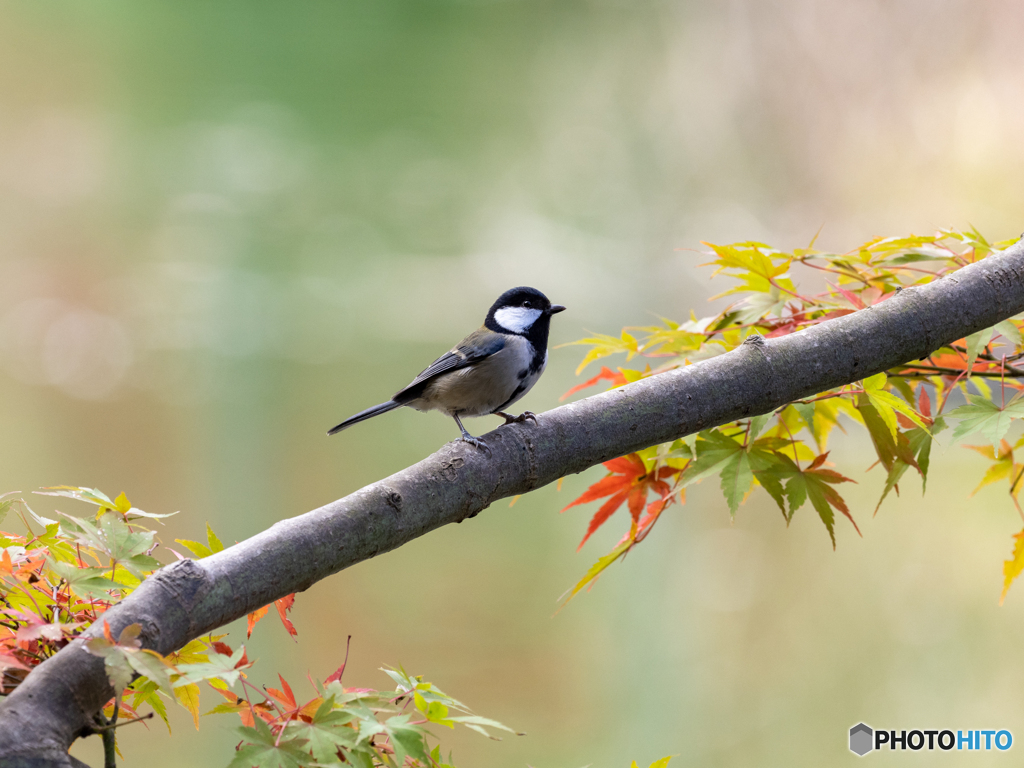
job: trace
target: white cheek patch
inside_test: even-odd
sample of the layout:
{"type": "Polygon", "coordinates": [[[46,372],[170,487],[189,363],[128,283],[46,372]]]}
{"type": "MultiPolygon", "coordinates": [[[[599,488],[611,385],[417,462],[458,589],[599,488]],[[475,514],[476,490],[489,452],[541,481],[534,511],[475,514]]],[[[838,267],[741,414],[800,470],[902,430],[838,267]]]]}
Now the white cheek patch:
{"type": "Polygon", "coordinates": [[[497,323],[502,327],[514,333],[521,333],[529,329],[542,314],[542,310],[536,309],[529,309],[521,307],[505,307],[496,311],[494,317],[497,323]]]}

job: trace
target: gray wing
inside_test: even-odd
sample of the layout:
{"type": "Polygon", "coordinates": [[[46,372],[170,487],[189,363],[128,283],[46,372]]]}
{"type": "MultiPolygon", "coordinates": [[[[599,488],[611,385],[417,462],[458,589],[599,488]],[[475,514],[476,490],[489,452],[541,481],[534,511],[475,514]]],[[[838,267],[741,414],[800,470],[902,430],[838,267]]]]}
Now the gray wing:
{"type": "Polygon", "coordinates": [[[486,329],[479,329],[465,338],[460,344],[440,357],[420,373],[410,384],[394,395],[392,400],[402,403],[418,398],[428,383],[439,375],[471,366],[491,356],[504,348],[506,342],[502,336],[486,329]]]}

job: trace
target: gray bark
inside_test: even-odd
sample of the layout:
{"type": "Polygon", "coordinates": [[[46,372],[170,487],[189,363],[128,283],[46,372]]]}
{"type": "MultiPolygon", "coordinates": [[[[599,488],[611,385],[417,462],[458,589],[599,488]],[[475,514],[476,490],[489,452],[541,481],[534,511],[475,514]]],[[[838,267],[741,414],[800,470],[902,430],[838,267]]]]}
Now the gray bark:
{"type": "MultiPolygon", "coordinates": [[[[490,454],[456,441],[416,465],[311,512],[276,523],[268,530],[201,561],[183,560],[160,570],[127,598],[104,615],[116,637],[127,624],[141,623],[143,645],[164,654],[241,616],[349,566],[395,548],[438,527],[472,517],[496,500],[521,494],[609,459],[734,420],[768,412],[786,404],[924,357],[940,347],[1024,311],[1024,239],[1003,252],[925,286],[908,289],[878,305],[788,336],[745,344],[727,354],[562,406],[539,416],[539,423],[506,425],[486,435],[490,454]]],[[[79,639],[38,667],[0,706],[0,766],[73,766],[67,751],[73,740],[88,733],[95,714],[112,695],[101,659],[84,652],[79,639]]],[[[102,631],[95,626],[84,634],[87,638],[102,631]]]]}

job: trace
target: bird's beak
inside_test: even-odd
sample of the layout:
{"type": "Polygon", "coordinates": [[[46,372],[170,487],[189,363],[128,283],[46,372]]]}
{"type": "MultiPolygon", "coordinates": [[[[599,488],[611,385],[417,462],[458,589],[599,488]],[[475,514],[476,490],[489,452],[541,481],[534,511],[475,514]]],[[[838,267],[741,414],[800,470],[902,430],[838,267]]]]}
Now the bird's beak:
{"type": "Polygon", "coordinates": [[[563,311],[567,308],[562,305],[553,305],[548,309],[547,314],[552,315],[563,311]]]}

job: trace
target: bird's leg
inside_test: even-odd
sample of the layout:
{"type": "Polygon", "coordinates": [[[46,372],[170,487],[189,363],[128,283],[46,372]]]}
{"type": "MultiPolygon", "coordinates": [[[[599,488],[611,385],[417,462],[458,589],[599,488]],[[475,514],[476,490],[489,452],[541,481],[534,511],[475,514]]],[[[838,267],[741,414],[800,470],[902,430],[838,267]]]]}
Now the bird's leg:
{"type": "Polygon", "coordinates": [[[471,436],[463,425],[457,413],[453,413],[452,415],[462,433],[461,440],[470,444],[478,448],[489,452],[489,449],[487,445],[482,439],[471,436]]]}
{"type": "Polygon", "coordinates": [[[521,415],[516,416],[500,411],[496,411],[492,414],[503,417],[505,420],[505,424],[518,423],[523,423],[528,420],[532,420],[535,424],[538,423],[536,415],[532,412],[528,411],[524,411],[521,415]]]}

